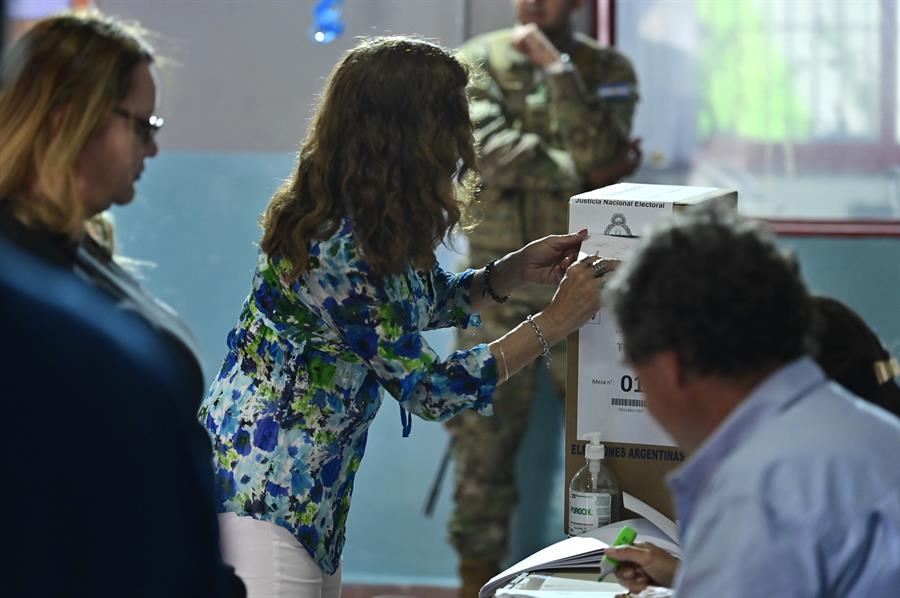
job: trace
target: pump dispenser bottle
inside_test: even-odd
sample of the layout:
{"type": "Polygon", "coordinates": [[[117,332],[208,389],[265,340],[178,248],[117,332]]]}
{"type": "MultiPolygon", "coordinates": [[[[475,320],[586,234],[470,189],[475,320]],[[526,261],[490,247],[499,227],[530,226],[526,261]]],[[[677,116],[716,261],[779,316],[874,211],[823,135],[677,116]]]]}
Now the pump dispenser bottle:
{"type": "Polygon", "coordinates": [[[615,477],[603,464],[605,453],[604,445],[600,444],[600,432],[585,434],[584,439],[590,443],[585,447],[586,464],[572,478],[569,488],[569,503],[568,536],[576,536],[618,520],[621,495],[619,484],[615,477]]]}

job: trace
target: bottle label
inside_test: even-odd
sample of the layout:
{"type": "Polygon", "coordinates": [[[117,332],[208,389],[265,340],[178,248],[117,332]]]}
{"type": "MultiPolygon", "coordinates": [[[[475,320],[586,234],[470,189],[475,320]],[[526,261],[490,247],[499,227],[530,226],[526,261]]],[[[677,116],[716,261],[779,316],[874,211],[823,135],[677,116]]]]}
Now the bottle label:
{"type": "Polygon", "coordinates": [[[612,496],[607,493],[587,493],[570,491],[569,500],[569,536],[579,535],[610,523],[611,516],[612,496]]]}

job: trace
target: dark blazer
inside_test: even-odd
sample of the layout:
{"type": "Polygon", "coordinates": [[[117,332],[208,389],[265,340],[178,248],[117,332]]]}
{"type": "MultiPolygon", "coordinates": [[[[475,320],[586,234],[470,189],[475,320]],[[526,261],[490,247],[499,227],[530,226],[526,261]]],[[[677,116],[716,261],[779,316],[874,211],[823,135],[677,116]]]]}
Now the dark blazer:
{"type": "MultiPolygon", "coordinates": [[[[243,584],[221,561],[213,502],[210,443],[195,417],[203,386],[198,364],[178,337],[135,308],[135,304],[99,285],[71,262],[57,260],[60,239],[36,233],[31,245],[10,232],[9,222],[0,225],[0,399],[4,431],[0,437],[0,475],[4,479],[0,502],[0,533],[8,556],[0,560],[0,594],[7,596],[244,596],[243,584]]],[[[78,248],[62,248],[67,255],[78,248]]]]}

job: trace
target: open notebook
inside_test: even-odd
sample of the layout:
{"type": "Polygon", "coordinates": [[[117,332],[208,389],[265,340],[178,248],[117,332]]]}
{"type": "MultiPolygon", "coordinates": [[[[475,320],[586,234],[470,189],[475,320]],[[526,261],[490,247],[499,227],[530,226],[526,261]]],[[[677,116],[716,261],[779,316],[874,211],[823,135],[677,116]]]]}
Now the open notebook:
{"type": "Polygon", "coordinates": [[[676,555],[680,555],[679,538],[676,524],[645,503],[627,493],[623,493],[624,508],[643,516],[639,518],[617,522],[579,536],[568,538],[541,550],[517,563],[493,578],[480,589],[479,598],[489,598],[499,588],[522,573],[558,569],[585,568],[598,568],[605,550],[615,539],[622,526],[627,525],[633,528],[637,533],[637,540],[650,542],[676,555]]]}

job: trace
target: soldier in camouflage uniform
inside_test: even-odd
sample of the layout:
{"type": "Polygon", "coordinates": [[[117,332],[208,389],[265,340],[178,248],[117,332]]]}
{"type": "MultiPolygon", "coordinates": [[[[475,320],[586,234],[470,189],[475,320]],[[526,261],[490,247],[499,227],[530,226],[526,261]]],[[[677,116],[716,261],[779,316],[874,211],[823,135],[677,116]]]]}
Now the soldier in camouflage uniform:
{"type": "MultiPolygon", "coordinates": [[[[581,0],[515,0],[520,26],[475,37],[462,47],[464,55],[477,70],[469,90],[470,108],[480,152],[483,210],[477,228],[469,234],[469,263],[480,265],[545,235],[566,233],[568,200],[572,195],[610,183],[633,171],[640,159],[638,141],[628,141],[637,96],[636,77],[629,61],[614,49],[602,47],[586,36],[573,32],[568,17],[581,0]]],[[[496,390],[493,417],[485,418],[469,412],[449,422],[455,466],[455,510],[450,523],[450,538],[461,558],[462,597],[471,598],[485,581],[498,572],[499,563],[506,555],[509,521],[516,502],[514,458],[526,427],[536,386],[536,368],[545,367],[537,360],[496,390]]],[[[483,313],[483,327],[460,332],[457,341],[462,348],[497,338],[548,304],[554,289],[533,287],[518,290],[508,302],[483,313]]],[[[563,397],[566,365],[564,345],[553,348],[551,375],[558,396],[563,397]]]]}

